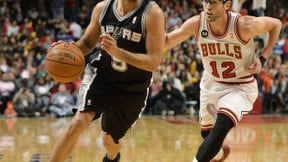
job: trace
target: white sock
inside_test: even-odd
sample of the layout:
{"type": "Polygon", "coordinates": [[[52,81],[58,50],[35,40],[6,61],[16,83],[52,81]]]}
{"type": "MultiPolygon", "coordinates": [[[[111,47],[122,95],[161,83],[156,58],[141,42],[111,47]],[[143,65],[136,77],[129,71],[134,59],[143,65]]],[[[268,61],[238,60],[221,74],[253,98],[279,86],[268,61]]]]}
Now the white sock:
{"type": "Polygon", "coordinates": [[[196,158],[195,156],[192,162],[198,162],[198,160],[196,158]]]}
{"type": "Polygon", "coordinates": [[[220,160],[224,155],[223,149],[221,147],[218,153],[217,153],[213,159],[218,160],[220,160]]]}

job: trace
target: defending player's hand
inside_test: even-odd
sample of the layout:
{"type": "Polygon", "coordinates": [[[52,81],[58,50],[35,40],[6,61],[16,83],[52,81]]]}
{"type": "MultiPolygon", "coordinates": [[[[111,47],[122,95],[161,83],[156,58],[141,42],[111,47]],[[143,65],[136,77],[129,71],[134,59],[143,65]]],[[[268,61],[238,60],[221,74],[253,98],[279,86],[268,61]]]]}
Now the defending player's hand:
{"type": "Polygon", "coordinates": [[[117,41],[108,33],[104,33],[106,34],[101,35],[99,39],[100,41],[101,48],[106,51],[109,55],[114,56],[118,55],[117,54],[118,47],[117,45],[117,41]]]}
{"type": "Polygon", "coordinates": [[[246,71],[250,72],[251,74],[255,74],[260,73],[262,69],[262,65],[259,58],[257,57],[255,57],[253,62],[247,69],[246,67],[246,71]]]}

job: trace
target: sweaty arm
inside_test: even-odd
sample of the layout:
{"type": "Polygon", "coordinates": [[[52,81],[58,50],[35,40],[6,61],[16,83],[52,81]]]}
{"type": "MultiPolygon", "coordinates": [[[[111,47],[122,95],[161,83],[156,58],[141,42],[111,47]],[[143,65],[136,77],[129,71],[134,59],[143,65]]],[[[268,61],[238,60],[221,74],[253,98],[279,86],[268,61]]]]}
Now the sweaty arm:
{"type": "Polygon", "coordinates": [[[192,17],[187,20],[178,28],[169,33],[166,33],[165,40],[164,48],[167,49],[169,49],[182,42],[192,36],[194,36],[197,34],[199,26],[199,20],[200,16],[198,15],[193,17],[192,17]]]}
{"type": "Polygon", "coordinates": [[[100,27],[99,20],[100,16],[105,4],[104,0],[103,2],[100,2],[95,6],[91,15],[91,19],[89,24],[86,29],[84,34],[81,38],[81,39],[76,42],[76,45],[81,49],[85,56],[86,55],[90,53],[97,43],[101,33],[101,29],[100,27]]]}
{"type": "Polygon", "coordinates": [[[238,24],[240,36],[244,41],[247,41],[257,35],[261,35],[267,33],[268,33],[268,38],[265,44],[264,51],[263,49],[262,56],[267,59],[270,55],[273,48],[279,37],[282,25],[281,21],[277,19],[269,17],[258,17],[248,16],[244,16],[239,19],[239,24],[238,24]]]}
{"type": "Polygon", "coordinates": [[[161,62],[161,56],[163,51],[164,33],[164,15],[161,9],[157,4],[153,4],[149,9],[147,14],[146,17],[145,23],[146,31],[146,48],[147,52],[146,54],[140,53],[136,53],[136,54],[126,50],[119,48],[115,54],[110,54],[113,55],[117,58],[130,64],[138,68],[148,71],[156,71],[161,62]]]}

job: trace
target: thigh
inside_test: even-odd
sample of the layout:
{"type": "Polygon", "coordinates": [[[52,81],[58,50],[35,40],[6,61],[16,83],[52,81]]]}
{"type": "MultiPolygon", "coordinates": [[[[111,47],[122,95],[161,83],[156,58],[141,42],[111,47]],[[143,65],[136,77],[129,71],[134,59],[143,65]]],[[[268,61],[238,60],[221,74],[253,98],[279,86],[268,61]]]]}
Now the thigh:
{"type": "Polygon", "coordinates": [[[247,114],[252,110],[253,106],[254,103],[258,95],[258,93],[257,84],[252,83],[251,85],[244,85],[237,88],[219,98],[217,102],[218,113],[221,113],[226,115],[233,121],[235,126],[240,122],[243,116],[243,115],[247,114]]]}
{"type": "Polygon", "coordinates": [[[77,111],[75,115],[74,115],[72,120],[71,125],[73,125],[76,127],[74,128],[81,129],[86,128],[89,124],[94,118],[96,114],[96,112],[90,111],[77,111]]]}
{"type": "Polygon", "coordinates": [[[229,84],[215,83],[215,82],[210,84],[208,89],[201,90],[200,113],[200,122],[202,129],[211,129],[214,125],[216,121],[217,113],[222,113],[226,115],[231,118],[235,125],[241,120],[243,115],[247,114],[251,111],[253,107],[253,103],[254,103],[258,95],[258,91],[257,82],[247,84],[227,85],[229,84]]]}
{"type": "Polygon", "coordinates": [[[111,135],[116,142],[126,134],[127,130],[131,128],[135,124],[136,120],[140,117],[146,105],[147,95],[148,95],[148,91],[144,91],[144,92],[133,93],[125,92],[116,92],[110,93],[111,95],[109,98],[110,103],[108,107],[106,107],[103,111],[101,122],[103,131],[104,131],[111,135]]]}
{"type": "Polygon", "coordinates": [[[202,130],[209,130],[213,128],[216,121],[217,111],[215,107],[215,104],[217,99],[216,94],[218,93],[204,92],[202,90],[200,97],[200,105],[199,118],[200,126],[202,130]]]}
{"type": "Polygon", "coordinates": [[[97,73],[97,69],[93,67],[89,64],[87,64],[84,74],[82,82],[80,86],[77,99],[76,108],[79,111],[92,111],[96,112],[97,116],[94,118],[99,118],[101,113],[102,113],[104,107],[107,107],[107,102],[105,101],[106,97],[103,93],[107,90],[105,88],[107,87],[104,83],[109,81],[102,81],[101,78],[102,78],[101,74],[97,73]]]}

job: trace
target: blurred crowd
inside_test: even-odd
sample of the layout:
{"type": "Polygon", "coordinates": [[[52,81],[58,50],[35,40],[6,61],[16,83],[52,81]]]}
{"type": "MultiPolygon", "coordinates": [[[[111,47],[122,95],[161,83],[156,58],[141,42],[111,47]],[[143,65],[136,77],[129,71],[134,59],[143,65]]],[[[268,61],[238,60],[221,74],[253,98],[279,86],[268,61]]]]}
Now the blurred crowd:
{"type": "MultiPolygon", "coordinates": [[[[1,24],[0,41],[0,116],[4,114],[8,115],[27,116],[31,117],[36,116],[45,116],[50,115],[60,117],[73,115],[72,109],[76,102],[78,89],[81,83],[81,77],[70,83],[61,84],[50,77],[45,71],[44,64],[46,52],[52,43],[59,40],[72,41],[77,41],[82,35],[90,20],[90,16],[93,6],[100,0],[0,0],[0,20],[1,24]]],[[[202,76],[203,68],[200,55],[198,51],[195,39],[191,38],[170,50],[163,51],[163,59],[158,71],[153,73],[153,80],[145,114],[161,115],[166,114],[178,115],[197,112],[199,108],[199,82],[202,76]]],[[[262,102],[262,113],[287,113],[288,101],[287,77],[288,53],[288,3],[284,0],[233,0],[232,10],[239,12],[243,15],[263,16],[265,15],[279,18],[283,24],[283,29],[278,41],[273,50],[273,54],[260,74],[255,76],[259,84],[259,98],[262,102]]],[[[186,19],[202,11],[202,0],[156,0],[163,10],[166,17],[166,25],[165,27],[167,32],[179,27],[186,19]]],[[[258,55],[264,46],[266,35],[255,38],[256,52],[258,55]]]]}

